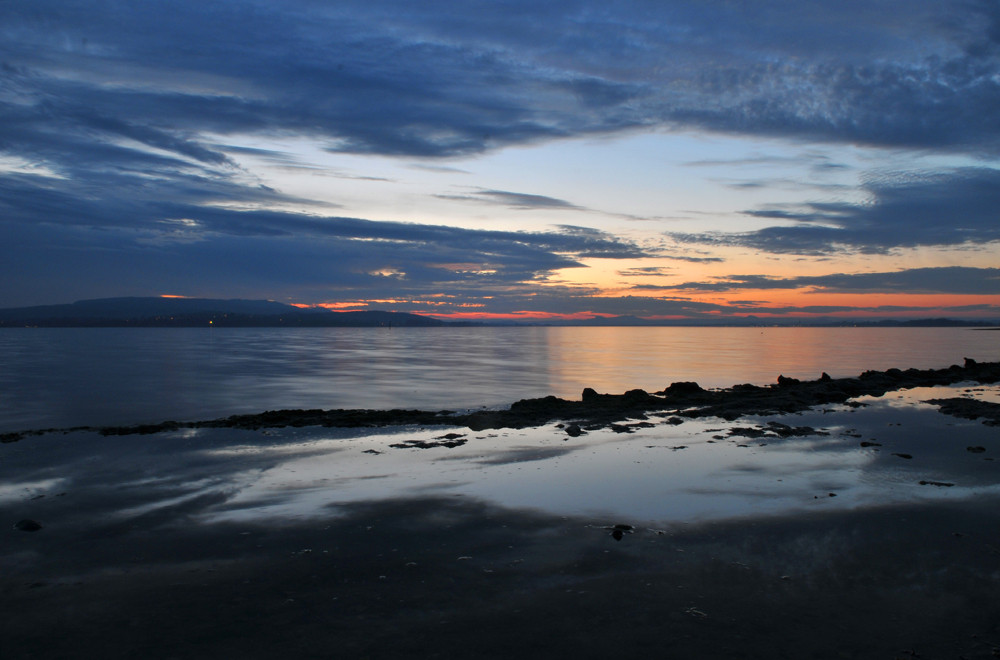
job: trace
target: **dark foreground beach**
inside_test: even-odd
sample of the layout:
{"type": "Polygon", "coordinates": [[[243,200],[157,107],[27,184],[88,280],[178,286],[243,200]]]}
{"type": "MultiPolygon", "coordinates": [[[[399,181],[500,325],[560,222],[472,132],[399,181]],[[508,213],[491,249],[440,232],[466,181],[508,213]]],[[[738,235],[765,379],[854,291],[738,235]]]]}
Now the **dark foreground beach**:
{"type": "Polygon", "coordinates": [[[903,370],[861,376],[878,390],[833,397],[856,383],[784,383],[766,388],[730,388],[723,397],[684,384],[659,396],[587,394],[580,403],[545,400],[520,404],[523,410],[562,409],[520,433],[478,431],[453,421],[331,436],[331,425],[171,424],[165,427],[19,434],[1,446],[0,514],[7,523],[0,547],[0,658],[188,658],[603,657],[620,654],[684,658],[987,658],[1000,656],[1000,452],[998,365],[967,364],[904,383],[903,370]],[[780,408],[777,401],[805,400],[806,394],[825,400],[780,408]],[[352,476],[335,476],[334,466],[347,464],[352,476]]]}

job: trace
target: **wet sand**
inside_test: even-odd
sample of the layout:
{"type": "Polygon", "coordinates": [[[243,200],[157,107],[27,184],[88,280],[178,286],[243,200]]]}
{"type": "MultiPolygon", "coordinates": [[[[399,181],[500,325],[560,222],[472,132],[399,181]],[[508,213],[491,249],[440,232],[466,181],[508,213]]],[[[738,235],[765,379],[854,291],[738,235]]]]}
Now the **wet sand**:
{"type": "Polygon", "coordinates": [[[1000,652],[1000,441],[1000,431],[986,414],[967,419],[950,413],[991,412],[1000,402],[1000,387],[967,383],[860,396],[777,415],[749,413],[731,421],[715,415],[657,416],[651,409],[569,433],[567,419],[524,430],[490,433],[447,426],[407,426],[382,433],[314,427],[173,429],[145,435],[103,435],[96,430],[28,435],[1,446],[0,519],[10,521],[0,536],[1,656],[5,658],[396,657],[591,657],[634,653],[685,658],[991,658],[1000,652]],[[39,521],[37,532],[11,528],[22,519],[39,521]]]}
{"type": "Polygon", "coordinates": [[[563,520],[452,500],[414,499],[350,506],[343,516],[313,524],[255,526],[246,524],[174,529],[167,537],[141,525],[74,538],[30,569],[3,577],[3,647],[7,658],[166,657],[594,657],[618,653],[655,653],[659,657],[742,658],[987,658],[998,645],[1000,609],[996,595],[1000,540],[997,499],[719,524],[662,533],[641,529],[616,542],[606,531],[577,520],[563,520]]]}

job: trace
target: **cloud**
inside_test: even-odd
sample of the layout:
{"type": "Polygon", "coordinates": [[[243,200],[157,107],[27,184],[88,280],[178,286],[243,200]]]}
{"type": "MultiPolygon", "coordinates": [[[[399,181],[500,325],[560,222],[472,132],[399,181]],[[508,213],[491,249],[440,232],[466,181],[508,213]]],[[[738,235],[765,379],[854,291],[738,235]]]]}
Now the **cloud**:
{"type": "Polygon", "coordinates": [[[632,243],[597,230],[566,226],[560,231],[538,232],[497,231],[286,212],[265,208],[283,196],[268,189],[232,189],[232,182],[181,176],[153,186],[154,194],[146,198],[135,180],[125,175],[96,190],[84,179],[67,182],[40,175],[20,174],[0,178],[0,223],[6,239],[0,249],[0,297],[14,304],[31,304],[33,296],[65,301],[71,290],[73,298],[100,297],[104,291],[130,287],[129,293],[175,290],[207,295],[297,296],[299,300],[363,299],[417,296],[477,289],[481,298],[511,287],[532,286],[557,269],[581,267],[580,258],[641,258],[650,256],[632,243]],[[228,200],[236,191],[247,207],[231,208],[211,204],[214,194],[228,200]],[[36,291],[25,290],[24,281],[37,280],[36,291]],[[391,271],[398,275],[389,279],[378,274],[391,271]],[[265,207],[252,208],[255,198],[265,207]]]}
{"type": "Polygon", "coordinates": [[[840,252],[885,253],[893,249],[923,246],[955,246],[1000,241],[1000,170],[989,168],[960,168],[899,178],[882,178],[869,181],[863,187],[870,197],[870,203],[856,204],[842,202],[808,203],[787,208],[771,207],[745,212],[750,217],[795,222],[793,226],[773,226],[752,232],[732,234],[670,234],[676,241],[748,247],[769,252],[821,255],[840,252]]]}
{"type": "Polygon", "coordinates": [[[670,274],[673,269],[669,267],[653,266],[647,267],[636,267],[618,271],[619,275],[627,277],[650,277],[654,276],[658,277],[670,274]]]}
{"type": "MultiPolygon", "coordinates": [[[[582,0],[412,3],[404,0],[248,2],[97,3],[79,0],[0,3],[0,183],[0,225],[4,230],[1,295],[13,304],[30,296],[59,300],[120,287],[201,291],[211,283],[274,295],[285,286],[296,295],[389,296],[419,296],[434,291],[473,302],[532,289],[553,272],[589,258],[638,258],[652,256],[629,241],[581,228],[564,227],[558,232],[493,232],[342,217],[262,184],[235,162],[242,154],[288,169],[302,166],[290,153],[245,147],[249,138],[303,139],[328,152],[398,156],[441,172],[448,159],[545,141],[639,130],[696,130],[954,153],[989,159],[1000,153],[1000,127],[995,119],[1000,90],[1000,11],[992,1],[942,0],[735,3],[717,0],[696,3],[582,0]],[[286,212],[293,207],[318,211],[313,215],[286,212]]],[[[681,235],[681,240],[818,256],[844,250],[878,254],[899,247],[980,243],[1000,239],[998,173],[985,167],[928,174],[913,180],[872,180],[865,185],[871,204],[823,203],[761,207],[746,214],[783,225],[748,233],[681,235]]],[[[462,199],[520,209],[596,211],[544,194],[481,187],[462,199]]],[[[811,173],[840,167],[813,148],[801,160],[811,173]]],[[[680,313],[702,313],[692,303],[677,300],[640,304],[680,313]]],[[[765,186],[776,182],[748,176],[733,185],[765,186]]],[[[579,291],[562,290],[568,305],[580,305],[579,291]]],[[[709,263],[719,257],[662,256],[709,263]]],[[[616,308],[641,309],[639,301],[625,300],[616,308]]]]}
{"type": "MultiPolygon", "coordinates": [[[[576,290],[545,287],[542,291],[509,291],[489,306],[489,313],[508,314],[557,314],[572,315],[591,314],[651,318],[662,317],[712,323],[724,322],[728,317],[749,315],[785,317],[812,316],[839,316],[880,317],[901,316],[914,317],[975,315],[979,317],[988,316],[1000,316],[1000,305],[953,306],[825,305],[776,305],[760,301],[703,302],[677,296],[617,296],[595,295],[576,290]]],[[[444,307],[434,311],[421,301],[415,301],[398,308],[425,313],[458,311],[444,307]]],[[[487,311],[482,309],[471,308],[463,311],[487,311]]]]}
{"type": "Polygon", "coordinates": [[[637,285],[632,288],[671,291],[701,291],[724,292],[739,290],[783,290],[810,289],[825,293],[884,293],[1000,295],[1000,268],[955,267],[918,268],[889,272],[838,274],[784,278],[761,275],[728,275],[701,282],[689,282],[673,285],[637,285]]]}
{"type": "Polygon", "coordinates": [[[559,210],[582,210],[582,208],[564,200],[543,195],[522,193],[497,190],[482,190],[466,195],[435,195],[439,198],[451,200],[468,201],[498,205],[514,209],[523,210],[554,209],[559,210]]]}
{"type": "MultiPolygon", "coordinates": [[[[699,3],[603,3],[582,0],[494,5],[455,2],[427,5],[393,1],[335,4],[298,1],[206,5],[198,2],[140,3],[127,7],[76,0],[48,0],[0,5],[0,151],[46,165],[66,177],[84,170],[162,172],[168,167],[222,169],[232,166],[223,139],[238,134],[302,136],[330,151],[432,158],[473,154],[512,145],[642,128],[709,129],[729,133],[998,155],[1000,129],[993,119],[1000,90],[996,3],[930,1],[737,4],[716,0],[699,3]]],[[[485,190],[472,197],[519,208],[577,208],[565,200],[500,190],[485,190]]],[[[811,167],[824,165],[814,154],[811,167]]]]}
{"type": "MultiPolygon", "coordinates": [[[[740,134],[775,135],[842,142],[997,153],[1000,131],[993,120],[998,92],[995,4],[921,0],[808,4],[788,0],[760,5],[711,1],[698,4],[570,1],[492,5],[455,2],[422,6],[407,2],[323,3],[300,1],[207,6],[190,0],[170,4],[142,3],[127,8],[69,0],[4,4],[0,11],[5,111],[15,110],[17,130],[34,134],[62,132],[126,139],[205,162],[222,162],[224,155],[200,138],[201,133],[281,132],[318,138],[332,151],[429,157],[470,154],[508,145],[643,127],[702,128],[740,134]]],[[[9,123],[3,139],[12,139],[15,128],[9,123]]]]}

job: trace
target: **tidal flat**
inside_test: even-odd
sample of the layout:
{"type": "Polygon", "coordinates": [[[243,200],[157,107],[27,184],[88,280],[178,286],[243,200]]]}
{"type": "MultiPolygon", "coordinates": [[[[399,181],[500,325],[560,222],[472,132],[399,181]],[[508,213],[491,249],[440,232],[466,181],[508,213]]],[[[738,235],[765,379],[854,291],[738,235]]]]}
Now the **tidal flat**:
{"type": "Polygon", "coordinates": [[[124,435],[85,430],[29,434],[0,446],[0,520],[8,520],[0,549],[0,589],[7,613],[0,620],[0,651],[5,658],[170,657],[558,657],[650,652],[662,657],[739,658],[989,658],[1000,652],[1000,462],[1000,428],[988,414],[1000,405],[997,383],[960,382],[859,395],[790,412],[682,416],[650,408],[611,420],[557,419],[521,428],[474,429],[450,424],[349,428],[311,425],[251,428],[193,426],[124,435]],[[38,529],[17,528],[21,521],[37,522],[38,529]]]}

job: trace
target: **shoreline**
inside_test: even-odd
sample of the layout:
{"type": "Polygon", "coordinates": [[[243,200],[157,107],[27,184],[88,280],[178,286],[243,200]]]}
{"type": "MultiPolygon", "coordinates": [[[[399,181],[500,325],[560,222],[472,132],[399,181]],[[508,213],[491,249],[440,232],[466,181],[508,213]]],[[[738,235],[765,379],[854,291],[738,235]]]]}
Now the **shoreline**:
{"type": "Polygon", "coordinates": [[[995,597],[1000,538],[1000,435],[991,425],[1000,387],[952,387],[938,400],[930,387],[901,396],[877,396],[918,380],[920,386],[996,380],[997,365],[975,363],[943,370],[868,372],[855,379],[828,379],[711,391],[679,384],[659,394],[587,395],[577,402],[546,398],[523,401],[502,412],[517,421],[552,415],[568,422],[479,434],[387,425],[385,432],[327,433],[320,424],[226,424],[158,429],[140,440],[124,434],[67,434],[41,442],[3,445],[7,476],[0,488],[0,520],[8,521],[0,543],[0,594],[10,611],[0,622],[0,649],[12,658],[424,657],[541,658],[606,656],[624,651],[676,658],[850,658],[957,657],[986,660],[1000,653],[1000,602],[995,597]],[[848,394],[875,398],[801,410],[804,402],[848,394]],[[750,417],[726,425],[719,413],[750,417]],[[585,497],[600,509],[575,506],[585,497]]]}
{"type": "MultiPolygon", "coordinates": [[[[774,385],[738,384],[728,388],[708,390],[693,382],[675,382],[663,390],[652,394],[640,389],[633,389],[621,394],[602,394],[585,387],[579,402],[551,396],[516,401],[506,409],[461,412],[406,409],[373,410],[369,409],[287,409],[208,420],[180,422],[171,420],[157,423],[122,426],[85,426],[37,429],[0,433],[0,443],[16,442],[28,436],[86,431],[107,435],[142,435],[187,429],[229,428],[253,430],[292,427],[374,428],[409,425],[466,427],[473,431],[493,429],[536,427],[557,420],[566,422],[569,435],[609,427],[629,419],[645,419],[646,414],[680,420],[714,416],[730,421],[749,415],[767,415],[798,412],[820,405],[844,403],[859,396],[878,396],[901,389],[961,383],[991,384],[1000,382],[1000,362],[979,362],[965,357],[964,364],[940,369],[890,369],[883,371],[866,371],[856,377],[832,378],[825,373],[816,380],[806,381],[779,375],[774,385]]],[[[982,417],[988,425],[1000,424],[1000,404],[952,399],[935,401],[943,413],[973,419],[982,417]]]]}
{"type": "Polygon", "coordinates": [[[618,542],[597,525],[447,499],[421,498],[360,504],[317,526],[294,522],[278,528],[247,524],[176,528],[169,534],[119,535],[117,544],[101,540],[88,558],[67,560],[63,566],[0,579],[0,589],[10,612],[0,624],[9,657],[57,658],[218,657],[374,658],[471,656],[489,658],[603,657],[624,650],[681,658],[992,658],[1000,647],[1000,608],[994,595],[999,499],[994,497],[968,505],[942,504],[710,524],[662,531],[636,528],[618,542]]]}

